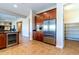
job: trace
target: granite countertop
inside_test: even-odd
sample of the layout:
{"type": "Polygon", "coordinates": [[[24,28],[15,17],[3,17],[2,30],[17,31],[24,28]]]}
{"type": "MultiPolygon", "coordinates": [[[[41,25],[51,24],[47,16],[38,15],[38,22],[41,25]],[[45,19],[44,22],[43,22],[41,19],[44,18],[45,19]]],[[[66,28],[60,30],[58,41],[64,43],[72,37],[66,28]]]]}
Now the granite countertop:
{"type": "Polygon", "coordinates": [[[19,31],[17,31],[0,31],[0,33],[15,33],[19,31]]]}

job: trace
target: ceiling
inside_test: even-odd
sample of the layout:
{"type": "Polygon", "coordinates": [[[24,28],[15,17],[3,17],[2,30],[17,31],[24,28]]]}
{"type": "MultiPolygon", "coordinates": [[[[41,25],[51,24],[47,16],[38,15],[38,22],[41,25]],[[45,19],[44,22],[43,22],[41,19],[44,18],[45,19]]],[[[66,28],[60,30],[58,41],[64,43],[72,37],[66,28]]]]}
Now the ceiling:
{"type": "MultiPolygon", "coordinates": [[[[28,13],[29,9],[31,9],[35,12],[38,12],[48,8],[56,6],[56,4],[55,3],[0,3],[0,13],[2,13],[13,15],[18,16],[22,16],[26,17],[28,13]],[[16,8],[14,6],[15,4],[19,7],[16,8]]],[[[2,14],[2,15],[3,15],[4,14],[2,14]]],[[[0,16],[1,16],[1,15],[0,14],[0,16]]]]}
{"type": "Polygon", "coordinates": [[[16,20],[16,19],[21,17],[19,16],[15,16],[2,13],[0,13],[0,20],[16,20]]]}
{"type": "Polygon", "coordinates": [[[79,6],[78,8],[79,4],[77,3],[69,3],[65,5],[64,8],[65,11],[70,11],[79,10],[79,6]]]}

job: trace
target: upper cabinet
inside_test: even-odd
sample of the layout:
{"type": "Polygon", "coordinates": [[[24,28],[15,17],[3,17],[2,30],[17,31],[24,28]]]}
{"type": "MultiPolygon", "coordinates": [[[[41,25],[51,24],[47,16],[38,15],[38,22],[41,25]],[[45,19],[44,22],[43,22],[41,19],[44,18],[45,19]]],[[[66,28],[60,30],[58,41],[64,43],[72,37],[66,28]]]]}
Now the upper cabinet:
{"type": "Polygon", "coordinates": [[[49,10],[36,15],[35,17],[36,23],[37,24],[42,24],[44,20],[53,19],[57,18],[56,17],[56,7],[55,9],[49,10]]]}
{"type": "Polygon", "coordinates": [[[43,20],[43,16],[39,15],[38,14],[35,18],[36,22],[36,24],[42,24],[44,19],[43,20]]]}
{"type": "Polygon", "coordinates": [[[57,8],[53,9],[49,11],[48,12],[50,20],[51,19],[55,19],[56,17],[56,9],[57,8]]]}
{"type": "Polygon", "coordinates": [[[47,19],[52,19],[56,18],[56,8],[51,10],[41,13],[43,14],[41,15],[45,18],[42,19],[47,20],[45,19],[49,20],[47,19]]]}

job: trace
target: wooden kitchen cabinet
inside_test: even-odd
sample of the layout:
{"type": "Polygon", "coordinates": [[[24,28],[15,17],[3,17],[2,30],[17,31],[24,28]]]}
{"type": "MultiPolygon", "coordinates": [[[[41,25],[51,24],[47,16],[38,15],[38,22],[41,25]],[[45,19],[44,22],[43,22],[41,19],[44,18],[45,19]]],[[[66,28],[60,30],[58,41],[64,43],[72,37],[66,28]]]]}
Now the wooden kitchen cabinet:
{"type": "MultiPolygon", "coordinates": [[[[41,26],[45,20],[49,20],[53,19],[51,20],[56,19],[56,9],[57,8],[53,9],[40,13],[35,16],[35,25],[36,29],[34,30],[37,30],[37,28],[40,28],[36,26],[38,25],[41,26]]],[[[41,30],[37,31],[34,31],[33,35],[33,39],[40,41],[43,41],[44,35],[43,36],[43,31],[39,31],[41,30]]]]}
{"type": "Polygon", "coordinates": [[[43,17],[41,16],[38,17],[37,15],[35,18],[36,24],[42,24],[43,22],[43,17]]]}
{"type": "Polygon", "coordinates": [[[0,49],[1,49],[6,47],[6,35],[4,33],[0,33],[0,49]]]}
{"type": "Polygon", "coordinates": [[[56,9],[56,8],[49,11],[48,10],[49,17],[50,15],[49,19],[56,19],[56,9]]]}
{"type": "Polygon", "coordinates": [[[33,38],[34,40],[43,41],[43,32],[37,31],[35,32],[34,30],[33,34],[33,38]]]}
{"type": "Polygon", "coordinates": [[[36,35],[36,31],[33,31],[33,39],[36,40],[37,36],[36,35]]]}
{"type": "Polygon", "coordinates": [[[0,49],[1,49],[12,46],[18,44],[19,44],[19,32],[9,32],[11,31],[7,32],[9,31],[3,31],[5,32],[0,32],[0,49]]]}
{"type": "Polygon", "coordinates": [[[16,35],[16,43],[19,44],[19,32],[17,32],[16,35]]]}
{"type": "Polygon", "coordinates": [[[42,13],[43,14],[42,17],[43,15],[43,20],[55,19],[56,17],[56,8],[42,13]]]}
{"type": "Polygon", "coordinates": [[[43,32],[38,31],[37,33],[36,31],[37,38],[35,38],[39,41],[43,41],[43,32]]]}
{"type": "Polygon", "coordinates": [[[43,24],[43,21],[51,19],[56,19],[56,7],[55,9],[49,10],[39,14],[38,13],[36,17],[35,15],[35,20],[36,22],[34,23],[39,24],[43,24]]]}

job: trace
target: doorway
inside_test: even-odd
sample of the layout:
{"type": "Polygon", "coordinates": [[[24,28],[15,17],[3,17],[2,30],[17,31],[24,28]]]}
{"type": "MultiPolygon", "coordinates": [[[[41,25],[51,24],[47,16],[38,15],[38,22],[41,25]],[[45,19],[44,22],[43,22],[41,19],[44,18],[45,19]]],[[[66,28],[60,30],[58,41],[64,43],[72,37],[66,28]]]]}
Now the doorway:
{"type": "Polygon", "coordinates": [[[79,16],[78,12],[79,14],[79,9],[77,8],[79,5],[79,4],[75,4],[69,3],[65,5],[64,8],[64,27],[65,31],[64,29],[65,39],[65,47],[74,49],[75,50],[79,49],[79,16]],[[69,8],[70,7],[72,8],[69,8]]]}
{"type": "Polygon", "coordinates": [[[18,21],[20,22],[17,22],[17,29],[19,33],[22,33],[22,21],[18,21]]]}

